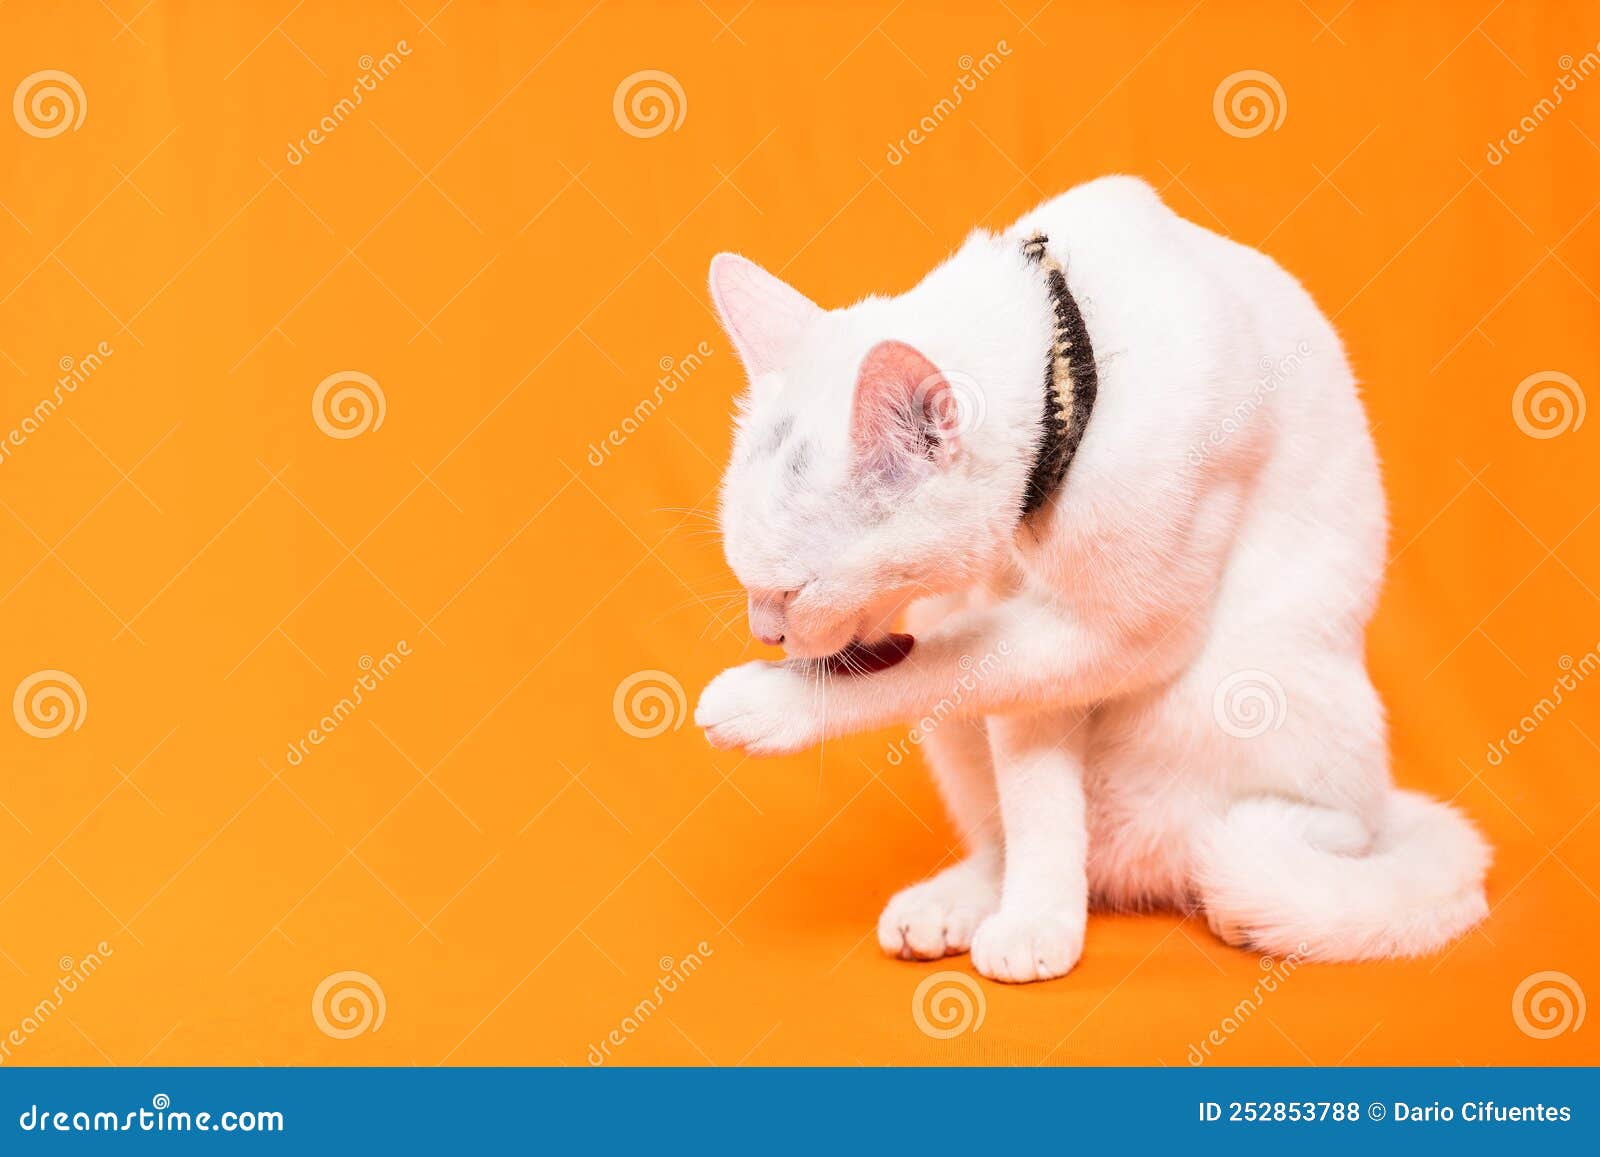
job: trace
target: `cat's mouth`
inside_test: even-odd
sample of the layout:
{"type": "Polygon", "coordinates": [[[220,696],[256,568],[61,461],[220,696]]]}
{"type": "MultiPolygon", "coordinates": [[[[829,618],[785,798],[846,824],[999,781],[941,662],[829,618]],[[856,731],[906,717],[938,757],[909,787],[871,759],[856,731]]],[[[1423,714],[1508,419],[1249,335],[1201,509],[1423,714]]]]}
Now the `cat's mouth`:
{"type": "Polygon", "coordinates": [[[835,653],[817,661],[829,675],[870,675],[895,666],[909,656],[914,644],[914,637],[908,633],[892,632],[871,641],[854,640],[835,653]]]}

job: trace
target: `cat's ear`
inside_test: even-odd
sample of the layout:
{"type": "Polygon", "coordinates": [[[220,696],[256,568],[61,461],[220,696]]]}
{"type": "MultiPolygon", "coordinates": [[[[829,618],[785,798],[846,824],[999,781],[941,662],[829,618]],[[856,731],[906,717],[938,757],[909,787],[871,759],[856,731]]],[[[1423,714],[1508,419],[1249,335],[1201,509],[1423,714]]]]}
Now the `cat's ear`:
{"type": "Polygon", "coordinates": [[[720,321],[733,342],[752,380],[780,368],[807,327],[820,318],[824,311],[804,295],[753,262],[738,255],[726,252],[717,254],[710,263],[710,290],[720,321]]]}
{"type": "Polygon", "coordinates": [[[959,453],[962,418],[961,402],[949,379],[923,353],[903,342],[888,339],[871,347],[859,367],[854,397],[851,434],[858,461],[870,469],[897,472],[916,462],[945,465],[959,453]]]}

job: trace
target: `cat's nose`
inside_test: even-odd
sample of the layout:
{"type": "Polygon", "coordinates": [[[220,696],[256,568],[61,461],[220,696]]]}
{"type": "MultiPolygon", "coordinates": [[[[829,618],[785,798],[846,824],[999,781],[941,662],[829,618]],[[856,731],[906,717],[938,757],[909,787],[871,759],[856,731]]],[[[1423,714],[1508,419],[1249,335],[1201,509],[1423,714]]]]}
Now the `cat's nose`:
{"type": "Polygon", "coordinates": [[[749,592],[748,615],[750,628],[754,637],[764,645],[773,646],[782,645],[785,637],[785,607],[795,592],[791,590],[763,590],[753,589],[749,592]]]}

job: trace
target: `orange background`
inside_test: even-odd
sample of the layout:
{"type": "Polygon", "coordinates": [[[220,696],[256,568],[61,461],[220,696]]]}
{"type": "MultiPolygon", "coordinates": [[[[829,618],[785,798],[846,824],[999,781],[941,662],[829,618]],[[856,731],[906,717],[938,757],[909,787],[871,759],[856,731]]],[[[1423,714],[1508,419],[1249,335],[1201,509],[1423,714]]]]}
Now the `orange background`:
{"type": "Polygon", "coordinates": [[[1593,5],[1303,3],[803,5],[764,0],[574,5],[13,0],[0,9],[0,96],[41,68],[71,72],[88,101],[80,128],[40,140],[0,116],[0,430],[14,428],[52,388],[61,362],[110,344],[105,363],[0,465],[0,699],[39,669],[67,670],[85,690],[81,728],[40,740],[0,716],[0,1035],[51,991],[59,963],[106,941],[114,954],[10,1057],[10,1063],[586,1063],[586,1055],[654,986],[662,960],[710,946],[702,968],[614,1053],[620,1063],[1128,1062],[1178,1064],[1256,983],[1258,959],[1215,942],[1198,916],[1094,916],[1083,962],[1067,979],[1017,990],[983,983],[983,1026],[942,1041],[915,1027],[912,993],[937,967],[881,959],[872,930],[884,899],[948,858],[950,835],[917,760],[893,766],[885,734],[770,763],[710,752],[691,722],[644,740],[618,726],[612,693],[634,671],[667,671],[692,700],[714,672],[753,654],[708,522],[740,369],[710,314],[702,280],[711,253],[734,248],[767,263],[825,305],[908,286],[977,224],[1001,228],[1039,199],[1111,170],[1147,176],[1179,212],[1271,253],[1304,280],[1347,337],[1384,460],[1394,523],[1392,571],[1371,637],[1372,666],[1392,711],[1397,777],[1467,808],[1496,844],[1491,921],[1440,958],[1299,971],[1219,1048],[1217,1063],[1594,1062],[1600,1025],[1535,1040],[1513,1022],[1512,992],[1532,972],[1557,969],[1598,993],[1600,686],[1584,688],[1496,767],[1485,753],[1600,636],[1600,536],[1593,419],[1554,438],[1528,437],[1511,416],[1517,383],[1542,370],[1600,382],[1600,79],[1588,78],[1498,166],[1485,154],[1600,36],[1593,5]],[[380,1029],[334,1040],[313,1023],[310,997],[323,977],[349,968],[372,976],[387,1000],[380,1029]],[[387,398],[383,425],[349,440],[325,436],[310,413],[316,384],[349,369],[372,375],[387,398]],[[1266,70],[1286,94],[1283,124],[1249,139],[1222,132],[1211,106],[1224,76],[1266,70]],[[686,98],[677,130],[633,137],[612,114],[618,82],[642,68],[671,72],[686,98]],[[292,767],[286,750],[400,639],[413,651],[329,741],[292,767]],[[412,52],[297,166],[285,154],[400,39],[412,52]],[[587,455],[701,341],[714,351],[598,468],[587,455]],[[1011,53],[898,165],[886,153],[1001,40],[1011,53]]]}

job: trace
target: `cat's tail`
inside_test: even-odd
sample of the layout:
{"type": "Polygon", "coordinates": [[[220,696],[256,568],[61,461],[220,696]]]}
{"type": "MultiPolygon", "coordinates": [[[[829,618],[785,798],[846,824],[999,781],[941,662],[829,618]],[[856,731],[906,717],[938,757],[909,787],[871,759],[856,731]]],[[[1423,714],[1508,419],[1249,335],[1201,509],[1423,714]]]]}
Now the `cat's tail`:
{"type": "Polygon", "coordinates": [[[1261,951],[1308,960],[1341,961],[1420,955],[1440,948],[1481,921],[1488,913],[1483,881],[1492,854],[1472,824],[1454,808],[1414,792],[1395,790],[1390,794],[1384,819],[1375,837],[1350,815],[1277,798],[1256,797],[1235,802],[1197,841],[1196,882],[1212,928],[1226,940],[1261,951]]]}

